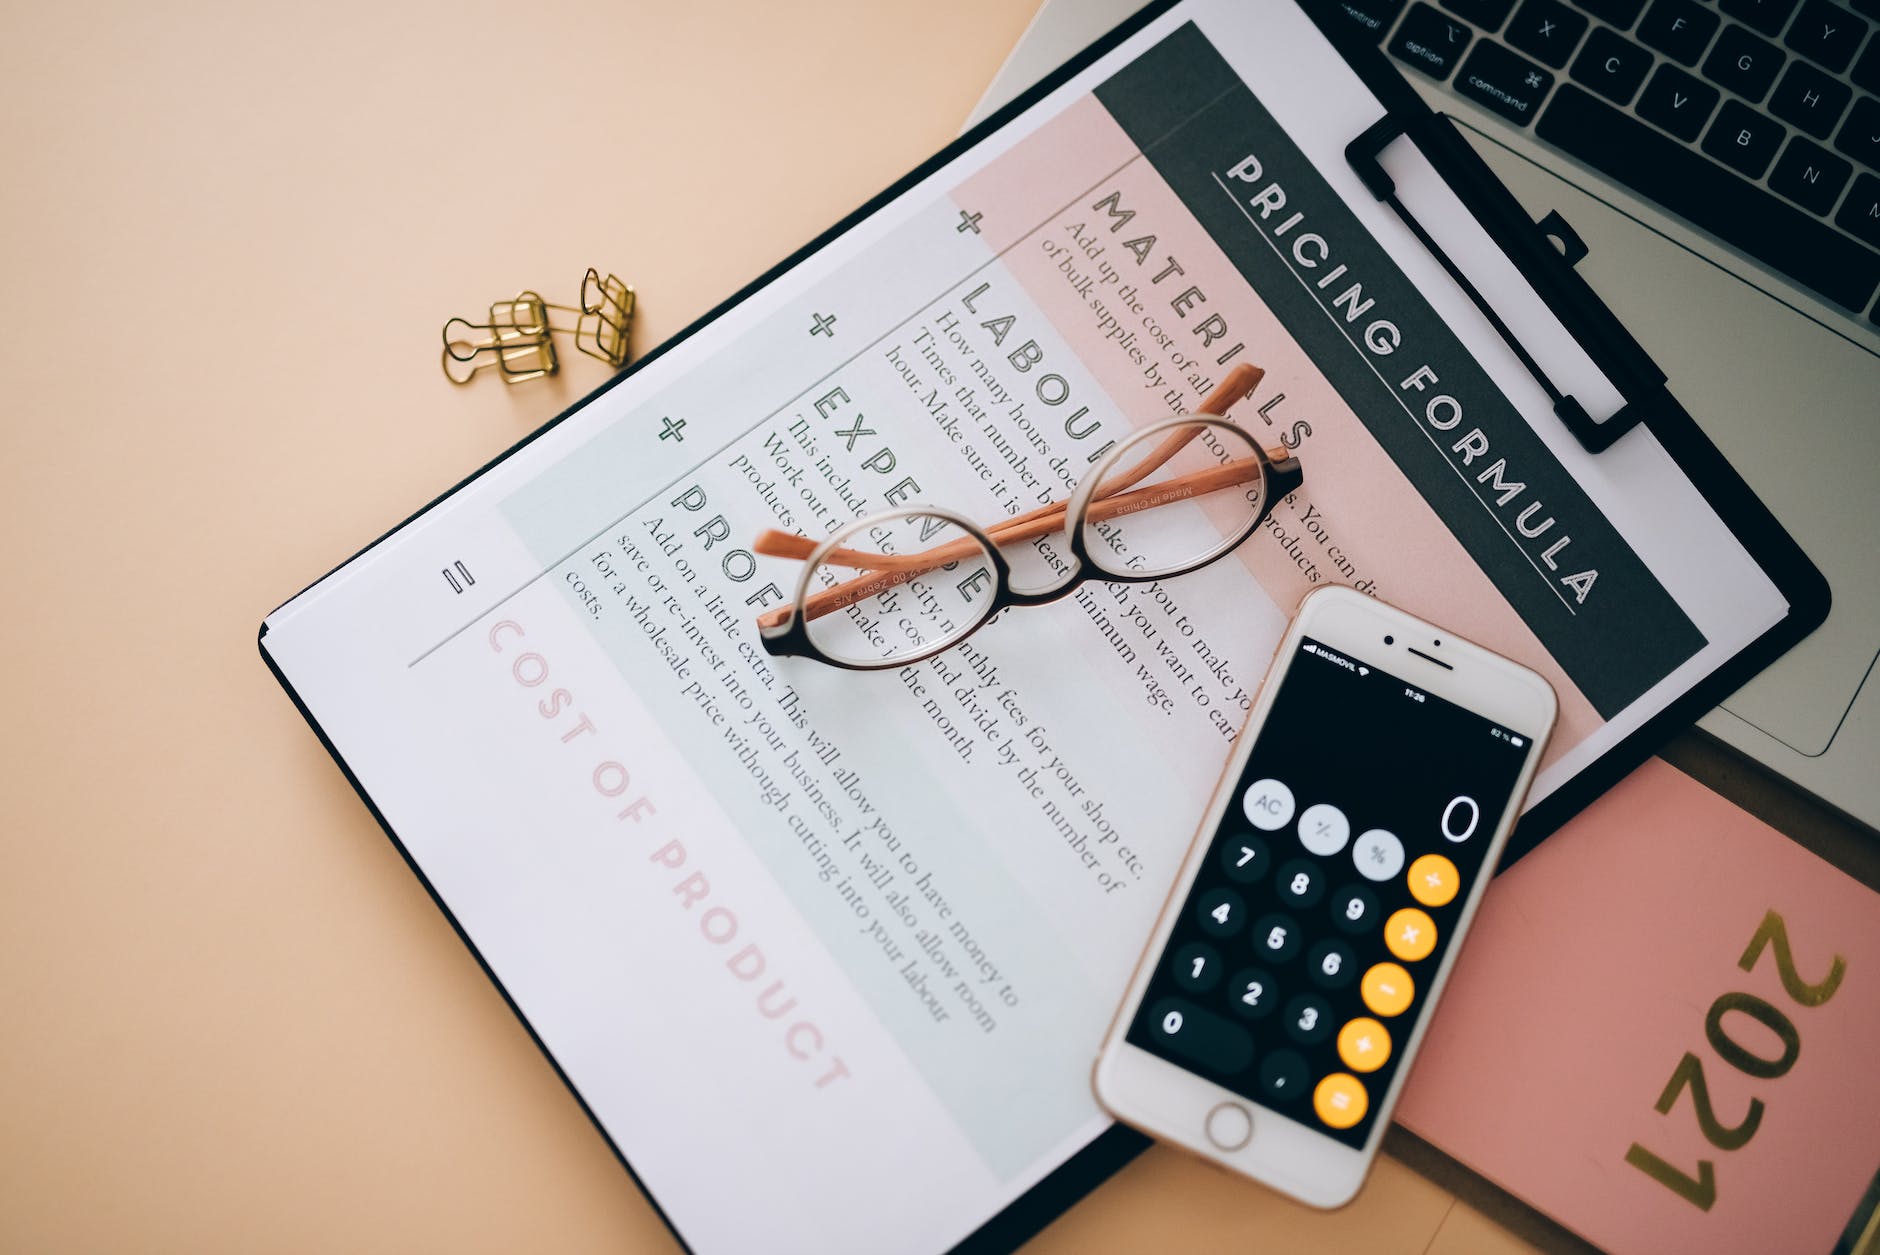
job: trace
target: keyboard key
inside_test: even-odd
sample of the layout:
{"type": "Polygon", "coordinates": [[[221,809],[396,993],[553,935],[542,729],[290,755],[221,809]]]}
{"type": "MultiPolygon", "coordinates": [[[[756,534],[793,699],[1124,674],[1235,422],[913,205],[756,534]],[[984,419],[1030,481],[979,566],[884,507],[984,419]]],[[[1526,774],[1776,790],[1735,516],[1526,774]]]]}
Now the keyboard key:
{"type": "Polygon", "coordinates": [[[1868,42],[1865,50],[1850,72],[1850,76],[1856,85],[1870,92],[1880,93],[1880,37],[1876,37],[1868,42]]]}
{"type": "Polygon", "coordinates": [[[1835,220],[1837,224],[1875,248],[1880,248],[1880,178],[1863,172],[1857,179],[1835,220]]]}
{"type": "Polygon", "coordinates": [[[1595,29],[1570,70],[1571,77],[1621,106],[1629,102],[1652,65],[1653,57],[1642,48],[1603,29],[1595,29]]]}
{"type": "Polygon", "coordinates": [[[1577,6],[1603,21],[1622,31],[1629,28],[1638,17],[1644,6],[1644,0],[1575,0],[1577,6]]]}
{"type": "Polygon", "coordinates": [[[1576,45],[1589,25],[1585,17],[1555,0],[1526,0],[1505,33],[1505,38],[1510,45],[1537,58],[1554,69],[1565,68],[1576,45]]]}
{"type": "Polygon", "coordinates": [[[1766,35],[1775,36],[1779,33],[1800,0],[1721,0],[1721,10],[1728,16],[1743,22],[1766,35]]]}
{"type": "Polygon", "coordinates": [[[1750,179],[1759,179],[1767,169],[1786,134],[1784,128],[1738,101],[1726,101],[1703,142],[1703,150],[1750,179]]]}
{"type": "Polygon", "coordinates": [[[1869,18],[1880,21],[1880,0],[1851,0],[1853,9],[1869,18]]]}
{"type": "Polygon", "coordinates": [[[1770,113],[1818,139],[1827,139],[1852,95],[1848,87],[1803,61],[1792,61],[1772,95],[1769,105],[1770,113]]]}
{"type": "Polygon", "coordinates": [[[1686,142],[1695,142],[1721,96],[1717,90],[1669,63],[1661,63],[1636,105],[1638,114],[1686,142]]]}
{"type": "MultiPolygon", "coordinates": [[[[1880,257],[1829,226],[1574,86],[1561,85],[1537,122],[1537,136],[1650,199],[1660,202],[1698,226],[1799,284],[1854,312],[1867,308],[1880,284],[1880,257]]],[[[1871,189],[1880,197],[1880,179],[1871,189]]],[[[1855,192],[1866,185],[1857,179],[1855,192]]]]}
{"type": "Polygon", "coordinates": [[[1443,0],[1444,7],[1473,24],[1491,33],[1499,29],[1513,7],[1514,0],[1443,0]]]}
{"type": "Polygon", "coordinates": [[[1408,14],[1389,45],[1389,51],[1399,59],[1440,81],[1448,77],[1460,60],[1473,35],[1467,26],[1438,12],[1425,3],[1416,3],[1408,14]]]}
{"type": "Polygon", "coordinates": [[[1867,30],[1867,24],[1847,10],[1823,0],[1805,0],[1784,41],[1788,47],[1832,71],[1839,71],[1847,67],[1867,30]]]}
{"type": "Polygon", "coordinates": [[[1852,171],[1851,165],[1843,159],[1833,155],[1799,135],[1790,142],[1769,177],[1770,188],[1819,216],[1831,212],[1852,171]]]}
{"type": "Polygon", "coordinates": [[[1531,123],[1554,79],[1551,73],[1490,41],[1482,40],[1471,52],[1454,84],[1459,93],[1484,105],[1519,125],[1531,123]]]}
{"type": "Polygon", "coordinates": [[[1758,37],[1742,27],[1733,24],[1725,26],[1703,65],[1704,76],[1752,102],[1760,101],[1773,82],[1786,57],[1776,46],[1758,37]]]}
{"type": "Polygon", "coordinates": [[[1880,101],[1864,96],[1857,99],[1847,120],[1834,140],[1834,147],[1842,153],[1871,168],[1880,169],[1880,101]]]}
{"type": "Polygon", "coordinates": [[[1373,39],[1380,38],[1403,8],[1404,0],[1341,0],[1332,10],[1347,18],[1369,34],[1373,39]]]}
{"type": "Polygon", "coordinates": [[[1642,42],[1686,65],[1696,64],[1720,23],[1716,14],[1693,0],[1654,0],[1639,27],[1638,35],[1642,42]]]}

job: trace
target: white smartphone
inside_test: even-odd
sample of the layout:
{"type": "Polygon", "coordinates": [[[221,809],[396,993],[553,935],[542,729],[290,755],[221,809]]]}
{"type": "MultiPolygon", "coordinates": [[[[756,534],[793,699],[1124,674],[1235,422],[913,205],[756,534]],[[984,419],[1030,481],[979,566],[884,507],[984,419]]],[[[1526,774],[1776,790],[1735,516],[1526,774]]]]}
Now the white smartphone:
{"type": "Polygon", "coordinates": [[[1556,715],[1556,694],[1538,673],[1348,588],[1330,588],[1308,595],[1283,640],[1097,1061],[1093,1078],[1098,1101],[1119,1120],[1315,1206],[1338,1207],[1353,1198],[1370,1167],[1434,1005],[1533,778],[1556,715]]]}

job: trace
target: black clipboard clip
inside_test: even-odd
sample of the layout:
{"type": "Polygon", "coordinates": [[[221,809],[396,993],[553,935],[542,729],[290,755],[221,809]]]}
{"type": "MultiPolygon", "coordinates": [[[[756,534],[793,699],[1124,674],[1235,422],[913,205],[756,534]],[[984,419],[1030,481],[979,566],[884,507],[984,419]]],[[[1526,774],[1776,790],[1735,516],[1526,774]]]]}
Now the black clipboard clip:
{"type": "Polygon", "coordinates": [[[1555,210],[1535,223],[1470,146],[1447,115],[1428,110],[1406,121],[1393,110],[1346,145],[1346,158],[1368,190],[1392,209],[1477,306],[1547,394],[1557,417],[1590,453],[1599,453],[1667,406],[1666,377],[1574,268],[1588,253],[1587,246],[1555,210]],[[1494,306],[1397,197],[1396,184],[1380,163],[1381,152],[1399,137],[1409,139],[1455,192],[1548,308],[1618,391],[1623,405],[1606,419],[1595,421],[1578,399],[1559,390],[1494,306]]]}

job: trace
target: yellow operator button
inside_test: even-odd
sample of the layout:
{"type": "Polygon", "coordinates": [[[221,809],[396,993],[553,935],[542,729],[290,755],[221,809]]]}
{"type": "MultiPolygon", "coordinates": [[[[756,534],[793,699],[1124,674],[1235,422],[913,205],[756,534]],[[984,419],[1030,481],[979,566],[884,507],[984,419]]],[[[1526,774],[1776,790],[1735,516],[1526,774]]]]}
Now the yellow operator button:
{"type": "Polygon", "coordinates": [[[1332,1128],[1343,1129],[1352,1127],[1363,1119],[1368,1109],[1368,1095],[1362,1083],[1348,1073],[1333,1073],[1323,1078],[1314,1090],[1314,1108],[1321,1121],[1332,1128]]]}
{"type": "Polygon", "coordinates": [[[1430,917],[1419,909],[1407,907],[1394,912],[1387,921],[1385,927],[1385,939],[1387,947],[1394,956],[1404,961],[1418,961],[1428,956],[1434,949],[1436,942],[1436,928],[1430,917]]]}
{"type": "Polygon", "coordinates": [[[1439,853],[1422,855],[1411,864],[1408,874],[1408,887],[1413,897],[1421,904],[1431,907],[1443,907],[1454,899],[1459,889],[1459,873],[1451,860],[1439,853]]]}
{"type": "Polygon", "coordinates": [[[1365,1006],[1376,1015],[1390,1017],[1398,1016],[1407,1009],[1415,994],[1415,983],[1405,968],[1395,963],[1381,962],[1368,969],[1361,981],[1360,992],[1365,1006]]]}
{"type": "Polygon", "coordinates": [[[1391,1052],[1391,1041],[1387,1030],[1376,1020],[1366,1017],[1358,1017],[1345,1024],[1337,1038],[1338,1053],[1345,1064],[1357,1072],[1368,1073],[1376,1070],[1389,1060],[1391,1052]]]}

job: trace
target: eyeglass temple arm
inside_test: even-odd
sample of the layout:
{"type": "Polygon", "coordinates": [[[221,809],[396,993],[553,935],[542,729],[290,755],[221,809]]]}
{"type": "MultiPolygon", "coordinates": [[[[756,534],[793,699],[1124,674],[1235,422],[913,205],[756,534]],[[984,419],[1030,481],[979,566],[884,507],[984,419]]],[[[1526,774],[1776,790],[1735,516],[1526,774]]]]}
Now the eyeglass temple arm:
{"type": "MultiPolygon", "coordinates": [[[[1098,500],[1126,491],[1164,465],[1199,434],[1199,427],[1184,432],[1172,432],[1132,470],[1105,482],[1095,495],[1098,500]]],[[[1264,378],[1263,368],[1244,363],[1232,369],[1224,380],[1204,398],[1197,413],[1209,416],[1224,417],[1229,409],[1252,392],[1264,378]]]]}
{"type": "MultiPolygon", "coordinates": [[[[816,618],[920,574],[971,554],[978,546],[976,541],[966,538],[913,555],[889,555],[837,548],[825,559],[874,572],[814,594],[803,606],[808,618],[816,618]],[[895,572],[904,578],[876,585],[876,580],[895,572]],[[863,582],[875,586],[862,593],[852,587],[863,582]]],[[[1048,534],[1061,526],[1069,503],[1060,500],[987,526],[986,534],[1002,546],[1048,534]]],[[[1135,467],[1101,486],[1095,498],[1100,501],[1126,491],[1164,465],[1198,434],[1198,430],[1171,433],[1135,467]]],[[[1264,369],[1245,362],[1233,369],[1202,401],[1199,413],[1218,417],[1252,392],[1264,378],[1264,369]]],[[[764,555],[806,559],[820,543],[789,533],[766,529],[755,541],[752,549],[764,555]]],[[[793,607],[785,604],[757,617],[760,628],[770,628],[787,621],[793,607]]],[[[1268,456],[1275,462],[1291,455],[1283,448],[1268,456]]],[[[1089,513],[1094,520],[1110,516],[1093,507],[1089,513]]],[[[1168,491],[1181,481],[1173,481],[1161,489],[1168,491]]]]}
{"type": "MultiPolygon", "coordinates": [[[[854,565],[869,569],[870,573],[817,592],[804,601],[804,618],[813,620],[918,577],[924,573],[976,553],[980,547],[977,540],[967,537],[913,555],[897,556],[853,554],[854,565]],[[870,559],[885,557],[885,564],[878,565],[870,559]]],[[[1090,504],[1085,511],[1087,520],[1099,522],[1243,484],[1262,474],[1262,458],[1251,456],[1090,504]]],[[[1059,531],[1061,519],[1037,518],[1002,532],[996,539],[1001,547],[1059,531]]],[[[761,629],[786,623],[795,606],[784,604],[757,617],[761,629]]],[[[838,549],[825,556],[825,561],[851,565],[838,549]]],[[[1267,462],[1291,459],[1284,449],[1266,455],[1267,462]]],[[[787,532],[773,535],[789,538],[787,532]]]]}
{"type": "MultiPolygon", "coordinates": [[[[1064,516],[1069,503],[1060,500],[988,525],[985,531],[998,541],[1028,539],[1049,533],[1064,516]],[[1053,527],[1019,536],[1011,534],[1040,520],[1053,520],[1053,527]]],[[[1195,429],[1185,433],[1173,432],[1129,472],[1105,482],[1095,496],[1100,500],[1125,491],[1162,466],[1199,433],[1195,429]]],[[[1203,400],[1198,414],[1219,417],[1254,390],[1264,377],[1260,367],[1244,363],[1234,368],[1203,400]]],[[[875,570],[911,569],[913,564],[939,554],[943,548],[909,555],[889,555],[846,549],[833,550],[826,558],[844,565],[875,570]]],[[[820,543],[797,534],[768,529],[758,535],[752,549],[767,556],[806,559],[820,543]]],[[[944,559],[919,567],[925,571],[970,551],[971,541],[969,547],[944,559]]],[[[1278,461],[1279,452],[1270,455],[1278,461]]]]}

